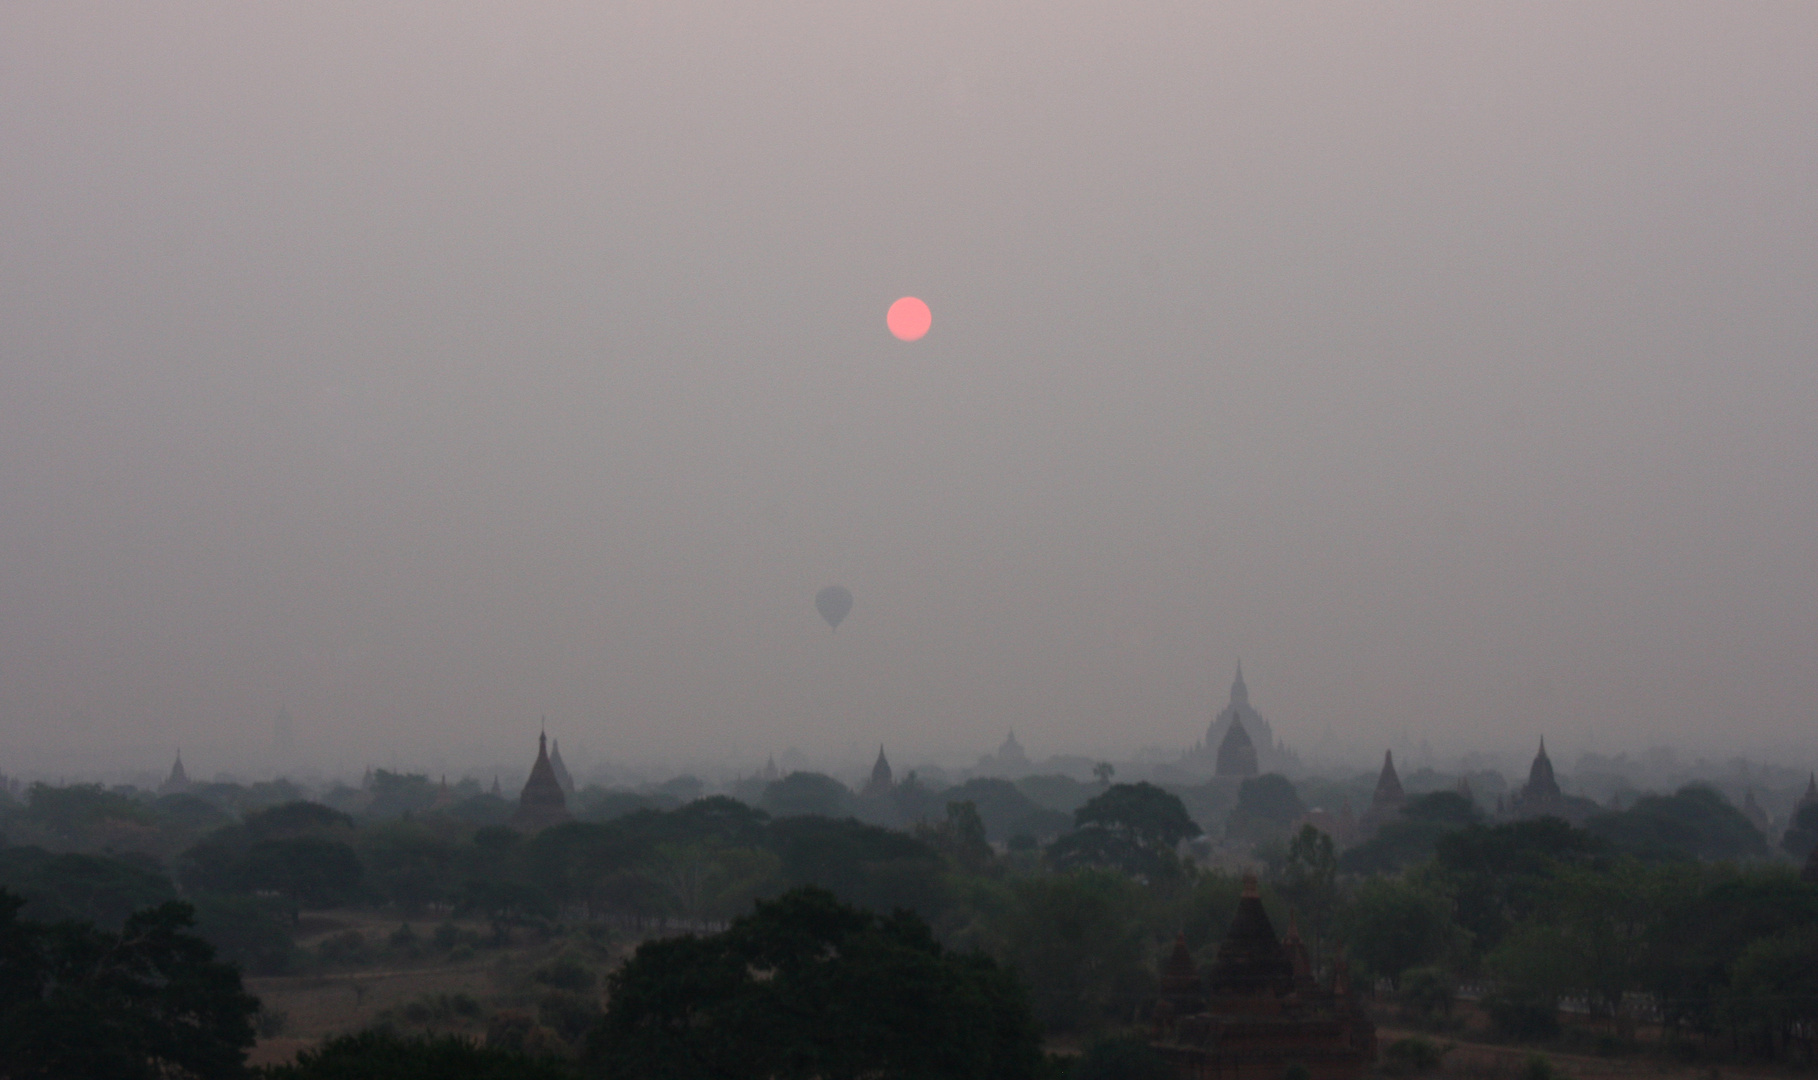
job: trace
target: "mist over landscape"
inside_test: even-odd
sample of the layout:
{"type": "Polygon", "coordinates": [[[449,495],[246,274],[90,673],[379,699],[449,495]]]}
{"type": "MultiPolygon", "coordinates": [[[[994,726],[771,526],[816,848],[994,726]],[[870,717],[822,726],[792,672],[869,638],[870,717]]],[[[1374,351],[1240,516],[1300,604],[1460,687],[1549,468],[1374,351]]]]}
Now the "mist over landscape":
{"type": "Polygon", "coordinates": [[[793,750],[825,769],[864,769],[881,741],[900,758],[963,767],[1014,729],[1034,754],[1118,759],[1188,748],[1220,705],[1239,656],[1281,738],[1310,761],[1364,767],[1386,746],[1523,764],[1542,735],[1560,752],[1811,763],[1818,528],[1815,111],[1808,70],[1818,19],[1802,5],[1138,7],[1110,20],[1093,5],[801,5],[778,11],[688,3],[510,10],[480,6],[12,6],[0,37],[0,399],[0,737],[12,776],[161,775],[178,748],[204,773],[352,775],[371,765],[460,775],[527,766],[540,717],[587,770],[741,772],[793,750]],[[904,293],[930,302],[934,331],[910,345],[883,332],[883,308],[904,293]],[[816,617],[812,596],[838,582],[857,600],[837,632],[816,617]]]}
{"type": "Polygon", "coordinates": [[[1033,3],[1018,1],[221,4],[0,4],[0,1080],[1796,1080],[1818,1067],[1818,11],[1812,3],[1033,3]]]}

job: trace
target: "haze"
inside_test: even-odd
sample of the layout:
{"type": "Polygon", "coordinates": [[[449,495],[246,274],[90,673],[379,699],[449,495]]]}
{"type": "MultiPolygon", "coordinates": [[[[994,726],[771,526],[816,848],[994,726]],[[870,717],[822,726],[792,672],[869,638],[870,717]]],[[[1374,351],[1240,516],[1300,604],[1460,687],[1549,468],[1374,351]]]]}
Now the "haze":
{"type": "Polygon", "coordinates": [[[1818,273],[1818,8],[1649,2],[1628,4],[1090,5],[1077,3],[11,4],[0,10],[0,746],[6,769],[163,768],[178,746],[197,770],[268,767],[278,709],[292,716],[297,758],[323,768],[528,760],[540,716],[583,761],[762,760],[770,753],[965,757],[1015,731],[1034,756],[1184,747],[1203,734],[1241,656],[1253,698],[1288,744],[1315,758],[1419,738],[1455,750],[1691,748],[1808,757],[1818,698],[1818,273]],[[905,293],[930,302],[935,330],[911,346],[885,333],[885,307],[905,293]],[[838,582],[857,599],[836,633],[814,613],[814,592],[838,582]]]}

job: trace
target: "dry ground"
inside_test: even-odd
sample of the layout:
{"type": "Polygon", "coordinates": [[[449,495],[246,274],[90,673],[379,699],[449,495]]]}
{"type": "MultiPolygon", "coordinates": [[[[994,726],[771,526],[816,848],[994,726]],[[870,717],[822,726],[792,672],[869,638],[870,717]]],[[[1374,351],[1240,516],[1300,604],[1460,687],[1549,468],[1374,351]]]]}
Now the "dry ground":
{"type": "MultiPolygon", "coordinates": [[[[1811,1079],[1811,1071],[1765,1065],[1718,1065],[1676,1062],[1651,1054],[1604,1057],[1543,1052],[1558,1072],[1571,1080],[1776,1080],[1811,1079]]],[[[1385,1047],[1402,1037],[1419,1036],[1441,1046],[1452,1046],[1436,1076],[1450,1080],[1518,1080],[1534,1048],[1467,1041],[1469,1036],[1441,1035],[1383,1027],[1378,1030],[1378,1047],[1385,1047]]]]}
{"type": "MultiPolygon", "coordinates": [[[[524,979],[533,967],[562,949],[563,945],[520,930],[509,947],[474,949],[471,958],[452,963],[438,950],[427,950],[421,960],[381,959],[372,965],[290,976],[248,977],[247,989],[260,998],[265,1011],[285,1015],[281,1033],[260,1040],[249,1060],[257,1065],[285,1062],[327,1037],[368,1027],[387,1013],[429,996],[465,994],[478,1001],[489,1015],[500,1008],[528,1008],[524,979]]],[[[306,915],[299,925],[298,945],[308,953],[327,938],[356,929],[373,942],[384,942],[399,925],[398,917],[355,911],[336,911],[306,915]]],[[[484,1033],[485,1019],[458,1019],[440,1024],[439,1030],[462,1031],[478,1036],[484,1033]]],[[[439,921],[412,923],[415,932],[426,939],[439,921]]],[[[485,924],[457,921],[459,928],[481,934],[491,933],[485,924]]]]}

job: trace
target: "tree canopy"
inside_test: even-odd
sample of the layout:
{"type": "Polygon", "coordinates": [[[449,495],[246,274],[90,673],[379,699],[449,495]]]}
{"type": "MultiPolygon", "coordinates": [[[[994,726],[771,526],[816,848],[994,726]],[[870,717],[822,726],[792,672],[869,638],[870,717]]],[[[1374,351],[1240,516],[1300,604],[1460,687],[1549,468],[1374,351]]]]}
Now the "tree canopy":
{"type": "Polygon", "coordinates": [[[1716,790],[1702,785],[1687,785],[1672,795],[1645,795],[1626,811],[1599,815],[1587,821],[1586,830],[1611,842],[1617,848],[1644,858],[1683,858],[1707,860],[1767,857],[1769,850],[1765,836],[1716,790]]]}
{"type": "Polygon", "coordinates": [[[1202,829],[1192,820],[1179,797],[1145,781],[1132,784],[1122,783],[1112,785],[1074,812],[1076,828],[1095,826],[1123,833],[1144,846],[1171,849],[1182,840],[1201,835],[1202,829]]]}
{"type": "Polygon", "coordinates": [[[883,917],[841,903],[825,890],[804,887],[764,904],[719,935],[648,940],[611,978],[608,1010],[588,1042],[587,1063],[605,1077],[671,1080],[758,1078],[1018,1078],[1038,1076],[1042,1067],[1038,1031],[1019,983],[1009,972],[981,954],[956,954],[943,949],[922,920],[905,910],[883,917]]]}
{"type": "Polygon", "coordinates": [[[21,899],[0,890],[0,1046],[7,1048],[6,1075],[10,1078],[108,1077],[112,1080],[161,1080],[174,1074],[226,1078],[242,1075],[246,1051],[255,1041],[251,1018],[259,1002],[244,992],[237,969],[214,960],[212,946],[187,931],[193,922],[190,906],[172,901],[129,915],[119,933],[98,929],[92,923],[67,921],[49,924],[19,919],[21,899]]]}

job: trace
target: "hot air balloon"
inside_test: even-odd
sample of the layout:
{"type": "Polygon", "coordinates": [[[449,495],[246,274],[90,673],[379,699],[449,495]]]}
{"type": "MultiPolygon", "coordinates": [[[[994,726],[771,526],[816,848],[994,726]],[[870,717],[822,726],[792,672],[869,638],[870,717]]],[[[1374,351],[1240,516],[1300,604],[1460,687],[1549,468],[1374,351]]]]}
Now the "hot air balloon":
{"type": "Polygon", "coordinates": [[[853,607],[853,596],[847,588],[837,585],[831,585],[820,590],[815,597],[815,605],[822,618],[835,630],[853,607]]]}

